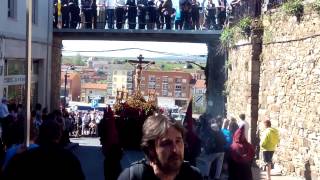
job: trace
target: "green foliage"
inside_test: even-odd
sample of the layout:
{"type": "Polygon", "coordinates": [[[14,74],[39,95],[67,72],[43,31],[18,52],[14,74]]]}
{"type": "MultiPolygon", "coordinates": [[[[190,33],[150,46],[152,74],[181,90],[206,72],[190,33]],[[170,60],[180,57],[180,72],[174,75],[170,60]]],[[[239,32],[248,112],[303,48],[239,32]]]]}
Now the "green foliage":
{"type": "Polygon", "coordinates": [[[313,4],[314,9],[318,12],[319,15],[320,13],[320,0],[315,0],[315,2],[313,4]]]}
{"type": "Polygon", "coordinates": [[[250,34],[250,30],[252,21],[252,18],[247,16],[247,17],[242,18],[238,23],[237,26],[240,28],[241,32],[245,34],[245,35],[249,35],[250,34]]]}
{"type": "Polygon", "coordinates": [[[303,8],[302,0],[289,0],[289,1],[283,4],[282,8],[286,14],[293,15],[299,17],[301,17],[302,16],[304,7],[303,8]]]}
{"type": "Polygon", "coordinates": [[[265,28],[264,31],[263,39],[265,43],[269,43],[272,42],[273,38],[273,34],[269,29],[265,28]]]}
{"type": "Polygon", "coordinates": [[[220,39],[221,45],[225,48],[232,46],[235,44],[235,38],[234,40],[235,35],[235,31],[234,27],[230,28],[231,27],[227,27],[225,28],[224,28],[221,34],[220,39]]]}
{"type": "Polygon", "coordinates": [[[225,65],[224,69],[226,70],[230,69],[228,70],[232,71],[232,63],[230,59],[228,59],[225,61],[225,65]]]}
{"type": "Polygon", "coordinates": [[[77,56],[73,56],[63,57],[62,62],[62,64],[65,64],[79,66],[85,66],[86,64],[82,59],[82,58],[80,54],[75,55],[77,56]]]}

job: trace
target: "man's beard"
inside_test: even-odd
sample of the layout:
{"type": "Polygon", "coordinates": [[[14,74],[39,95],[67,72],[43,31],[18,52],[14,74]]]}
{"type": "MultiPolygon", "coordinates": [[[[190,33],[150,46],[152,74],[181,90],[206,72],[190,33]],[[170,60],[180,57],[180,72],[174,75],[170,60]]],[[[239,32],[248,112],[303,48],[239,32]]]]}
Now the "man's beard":
{"type": "Polygon", "coordinates": [[[158,157],[157,155],[156,159],[156,163],[158,167],[162,172],[167,174],[176,173],[179,171],[183,162],[183,158],[179,155],[175,153],[173,153],[167,158],[165,162],[161,162],[158,157]]]}

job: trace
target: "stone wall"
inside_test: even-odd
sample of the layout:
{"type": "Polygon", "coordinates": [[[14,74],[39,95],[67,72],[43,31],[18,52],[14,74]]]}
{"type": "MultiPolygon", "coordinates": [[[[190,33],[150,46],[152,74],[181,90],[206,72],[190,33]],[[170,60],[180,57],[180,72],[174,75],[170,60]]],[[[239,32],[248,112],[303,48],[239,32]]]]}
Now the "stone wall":
{"type": "Polygon", "coordinates": [[[235,48],[229,50],[228,65],[228,78],[226,91],[228,95],[227,108],[228,115],[237,117],[241,112],[247,115],[247,120],[252,124],[251,137],[254,137],[254,133],[255,126],[252,122],[258,122],[258,127],[261,132],[263,130],[261,121],[267,116],[271,118],[272,126],[276,127],[280,130],[281,141],[273,159],[280,167],[283,174],[288,174],[297,176],[310,177],[314,179],[320,178],[320,63],[320,16],[307,5],[305,8],[305,12],[300,22],[293,16],[286,15],[279,9],[269,14],[267,13],[262,16],[264,34],[261,38],[263,41],[262,52],[259,59],[254,52],[257,47],[256,43],[250,39],[245,43],[238,43],[235,48]],[[253,84],[258,85],[258,97],[255,102],[256,93],[253,84]],[[259,113],[257,120],[249,115],[259,113]],[[253,108],[258,101],[258,109],[253,108]]]}
{"type": "Polygon", "coordinates": [[[320,177],[320,93],[320,16],[306,7],[304,11],[308,13],[304,15],[301,22],[297,22],[297,18],[293,16],[286,16],[281,11],[263,17],[264,31],[264,42],[260,68],[261,72],[260,76],[259,109],[259,120],[262,120],[265,115],[270,116],[273,126],[278,127],[281,134],[281,142],[275,157],[275,161],[281,165],[284,173],[302,176],[307,172],[305,167],[309,166],[314,180],[320,177]]]}

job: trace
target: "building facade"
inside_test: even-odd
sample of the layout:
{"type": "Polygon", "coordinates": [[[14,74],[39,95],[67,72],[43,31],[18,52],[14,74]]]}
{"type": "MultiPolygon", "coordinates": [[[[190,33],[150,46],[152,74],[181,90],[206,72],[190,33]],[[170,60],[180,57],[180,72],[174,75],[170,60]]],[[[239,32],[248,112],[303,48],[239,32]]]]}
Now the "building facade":
{"type": "Polygon", "coordinates": [[[105,69],[107,76],[107,85],[108,83],[107,89],[107,93],[109,97],[109,99],[114,99],[114,98],[117,94],[117,90],[126,90],[128,91],[128,95],[131,95],[133,92],[133,73],[134,67],[133,67],[129,64],[110,64],[106,70],[105,69]]]}
{"type": "MultiPolygon", "coordinates": [[[[25,93],[26,55],[26,1],[11,0],[1,1],[0,12],[0,97],[5,97],[14,100],[19,103],[23,103],[25,99],[24,91],[25,93]]],[[[48,107],[50,103],[50,90],[51,56],[52,28],[52,4],[51,0],[47,1],[33,0],[32,19],[32,65],[31,104],[41,103],[44,106],[48,107]]]]}
{"type": "Polygon", "coordinates": [[[107,94],[107,86],[106,84],[88,83],[85,83],[81,84],[81,101],[83,102],[90,103],[92,99],[97,99],[99,103],[104,103],[106,102],[107,94]]]}
{"type": "Polygon", "coordinates": [[[186,105],[190,97],[192,97],[191,87],[192,77],[190,73],[185,72],[173,71],[169,72],[163,71],[142,71],[141,84],[140,86],[142,95],[148,98],[150,91],[151,93],[155,92],[157,96],[158,105],[163,107],[168,106],[172,106],[176,105],[181,107],[186,105]]]}
{"type": "Polygon", "coordinates": [[[81,84],[80,75],[79,73],[75,72],[71,73],[67,73],[67,77],[65,77],[66,73],[67,72],[62,72],[61,75],[61,92],[60,90],[61,98],[63,95],[63,98],[66,92],[66,94],[67,100],[72,101],[80,101],[81,84]],[[66,81],[66,85],[65,83],[66,81]],[[66,78],[68,79],[65,79],[66,78]]]}

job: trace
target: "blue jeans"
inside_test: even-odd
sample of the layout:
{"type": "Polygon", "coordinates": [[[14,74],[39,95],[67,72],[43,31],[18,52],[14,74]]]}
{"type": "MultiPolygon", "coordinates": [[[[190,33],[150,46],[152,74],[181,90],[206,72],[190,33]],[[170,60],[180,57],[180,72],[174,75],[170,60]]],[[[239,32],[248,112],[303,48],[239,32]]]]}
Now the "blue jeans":
{"type": "Polygon", "coordinates": [[[216,173],[215,171],[215,177],[213,178],[219,179],[221,174],[224,157],[224,152],[220,152],[218,153],[212,153],[208,154],[204,153],[200,155],[197,162],[197,166],[200,170],[203,176],[209,176],[210,174],[210,170],[212,162],[213,162],[216,160],[217,160],[215,166],[216,173]]]}
{"type": "Polygon", "coordinates": [[[108,23],[108,29],[114,29],[114,19],[115,9],[107,9],[106,17],[107,16],[106,18],[108,23]]]}

